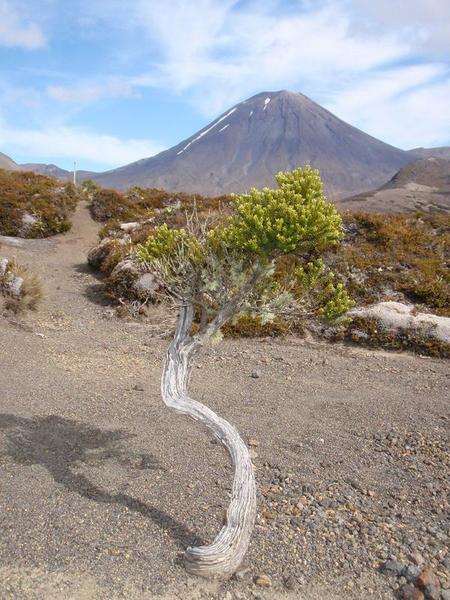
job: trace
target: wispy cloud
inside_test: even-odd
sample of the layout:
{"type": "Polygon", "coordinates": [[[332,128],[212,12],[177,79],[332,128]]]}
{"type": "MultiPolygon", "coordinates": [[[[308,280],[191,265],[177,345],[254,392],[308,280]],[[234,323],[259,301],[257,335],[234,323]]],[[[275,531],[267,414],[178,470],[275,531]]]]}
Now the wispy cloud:
{"type": "Polygon", "coordinates": [[[46,38],[39,26],[35,23],[22,19],[15,7],[7,0],[0,0],[0,46],[11,47],[19,47],[30,50],[44,47],[46,44],[46,38]]]}
{"type": "Polygon", "coordinates": [[[117,78],[95,83],[83,83],[78,85],[66,86],[48,86],[46,91],[49,98],[58,102],[76,104],[80,105],[92,103],[104,98],[113,98],[128,97],[133,95],[133,91],[131,83],[125,78],[117,78]]]}
{"type": "Polygon", "coordinates": [[[441,64],[426,65],[396,68],[368,79],[364,78],[349,88],[336,94],[335,99],[326,103],[327,108],[343,119],[352,122],[357,112],[359,126],[365,131],[394,145],[398,145],[406,149],[419,145],[428,146],[440,145],[445,140],[450,140],[450,120],[449,116],[450,78],[441,64]]]}
{"type": "Polygon", "coordinates": [[[301,85],[309,90],[319,88],[325,80],[330,88],[336,80],[352,77],[407,56],[408,46],[393,35],[360,35],[353,30],[350,18],[342,9],[329,5],[323,5],[313,10],[284,14],[278,3],[270,2],[254,4],[238,10],[235,1],[219,3],[214,0],[203,0],[195,15],[194,26],[185,27],[192,9],[190,3],[179,0],[170,6],[156,1],[137,2],[133,9],[139,12],[139,19],[134,18],[153,40],[157,39],[162,59],[146,78],[144,74],[137,83],[164,86],[178,92],[192,91],[196,104],[209,116],[251,93],[258,90],[301,85]]]}
{"type": "Polygon", "coordinates": [[[9,127],[4,123],[0,122],[0,148],[6,148],[13,156],[27,154],[39,157],[39,161],[44,161],[55,157],[88,161],[102,168],[113,168],[155,154],[163,149],[158,145],[144,139],[120,139],[114,136],[100,134],[93,132],[65,126],[49,126],[42,129],[21,129],[9,127]]]}

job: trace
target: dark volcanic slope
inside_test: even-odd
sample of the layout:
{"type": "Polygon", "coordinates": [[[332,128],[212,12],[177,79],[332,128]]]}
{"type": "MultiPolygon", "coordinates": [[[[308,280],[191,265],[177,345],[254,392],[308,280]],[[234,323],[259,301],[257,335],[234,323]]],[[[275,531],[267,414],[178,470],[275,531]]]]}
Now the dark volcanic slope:
{"type": "Polygon", "coordinates": [[[429,157],[420,159],[408,164],[401,169],[384,185],[377,190],[357,195],[339,202],[339,208],[346,210],[359,210],[379,212],[408,212],[423,211],[450,212],[450,161],[442,158],[429,157]]]}
{"type": "Polygon", "coordinates": [[[347,124],[302,94],[282,91],[278,92],[264,92],[236,105],[199,132],[176,146],[157,155],[96,176],[95,181],[103,185],[123,189],[131,185],[164,188],[169,190],[197,192],[209,195],[244,191],[253,186],[273,186],[273,177],[279,170],[290,170],[308,163],[320,169],[328,194],[336,198],[374,188],[384,183],[403,165],[412,160],[410,154],[382,142],[347,124]]]}
{"type": "Polygon", "coordinates": [[[0,152],[0,168],[7,170],[18,170],[19,166],[8,156],[7,155],[0,152]]]}

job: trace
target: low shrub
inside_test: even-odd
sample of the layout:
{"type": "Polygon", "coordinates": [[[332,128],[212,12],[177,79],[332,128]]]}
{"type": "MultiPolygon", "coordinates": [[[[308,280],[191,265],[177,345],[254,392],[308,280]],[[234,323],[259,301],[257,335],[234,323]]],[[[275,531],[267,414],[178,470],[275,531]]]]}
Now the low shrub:
{"type": "MultiPolygon", "coordinates": [[[[450,276],[448,267],[450,254],[450,216],[441,214],[406,214],[388,215],[356,213],[344,216],[345,239],[338,249],[327,253],[324,258],[324,271],[321,284],[326,294],[328,285],[337,285],[341,280],[358,306],[382,301],[391,300],[416,304],[419,310],[450,317],[450,276]],[[336,275],[330,280],[330,270],[336,275]]],[[[186,223],[187,216],[194,206],[201,215],[219,218],[227,213],[227,199],[203,199],[193,195],[173,195],[157,190],[136,190],[132,192],[140,197],[148,193],[145,218],[139,219],[136,212],[126,213],[132,221],[139,221],[139,225],[126,232],[119,227],[123,220],[110,220],[103,229],[101,235],[109,238],[106,247],[108,256],[102,258],[102,263],[98,268],[108,275],[120,261],[132,255],[136,244],[145,242],[156,226],[166,222],[169,227],[179,227],[186,223]]],[[[324,333],[328,337],[396,350],[407,348],[423,354],[445,356],[447,351],[440,342],[422,338],[407,332],[379,332],[373,324],[354,319],[352,323],[324,333]]],[[[286,317],[267,324],[258,316],[245,314],[225,326],[223,334],[230,337],[260,337],[303,333],[306,323],[294,322],[286,317]]],[[[317,271],[315,257],[311,255],[312,273],[299,273],[295,259],[288,256],[277,262],[275,278],[285,287],[290,286],[295,296],[301,300],[303,291],[302,278],[314,276],[317,271]]],[[[136,299],[134,292],[125,289],[129,283],[131,288],[134,281],[127,282],[127,275],[106,283],[110,297],[136,299]]]]}
{"type": "Polygon", "coordinates": [[[138,221],[148,219],[154,219],[154,226],[164,223],[173,226],[179,227],[184,225],[186,221],[186,213],[190,213],[194,210],[205,213],[212,213],[223,210],[229,201],[229,197],[225,196],[209,198],[198,194],[172,193],[163,190],[134,187],[125,192],[119,192],[115,190],[103,188],[89,187],[86,193],[90,200],[90,208],[92,216],[97,221],[107,223],[107,230],[113,229],[121,223],[129,221],[138,221]]]}
{"type": "Polygon", "coordinates": [[[76,206],[78,199],[78,193],[71,183],[63,184],[55,179],[29,172],[11,172],[0,169],[0,234],[8,236],[19,236],[29,238],[46,237],[67,231],[71,228],[70,216],[76,206]]]}

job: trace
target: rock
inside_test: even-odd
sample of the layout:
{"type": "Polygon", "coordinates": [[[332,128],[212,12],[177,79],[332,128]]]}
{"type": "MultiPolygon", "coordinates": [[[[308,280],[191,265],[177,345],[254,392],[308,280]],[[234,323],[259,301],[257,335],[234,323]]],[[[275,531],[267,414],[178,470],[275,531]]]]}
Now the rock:
{"type": "Polygon", "coordinates": [[[126,223],[121,223],[119,228],[127,233],[133,232],[132,231],[140,226],[139,222],[130,222],[126,223]]]}
{"type": "Polygon", "coordinates": [[[247,566],[242,566],[234,573],[232,578],[238,581],[241,581],[245,579],[245,578],[248,574],[250,570],[251,569],[247,566]]]}
{"type": "MultiPolygon", "coordinates": [[[[136,265],[131,259],[126,259],[121,261],[116,265],[111,274],[111,277],[117,276],[117,275],[126,271],[134,274],[139,275],[140,273],[136,265]]],[[[88,258],[89,261],[89,255],[88,258]]]]}
{"type": "Polygon", "coordinates": [[[10,261],[6,258],[0,258],[0,277],[2,277],[5,275],[9,262],[10,261]]]}
{"type": "Polygon", "coordinates": [[[416,580],[416,586],[421,589],[424,593],[426,598],[430,600],[439,600],[440,596],[440,582],[438,577],[429,566],[421,571],[416,580]]]}
{"type": "Polygon", "coordinates": [[[259,446],[259,441],[254,438],[249,438],[248,442],[248,446],[252,447],[256,447],[259,446]]]}
{"type": "Polygon", "coordinates": [[[19,297],[20,296],[23,283],[23,278],[16,276],[11,273],[8,273],[8,279],[5,288],[9,294],[15,297],[19,297]]]}
{"type": "Polygon", "coordinates": [[[260,586],[261,587],[267,587],[265,588],[271,587],[272,583],[271,579],[268,575],[264,574],[259,574],[261,575],[256,576],[254,581],[256,585],[260,586]]]}
{"type": "Polygon", "coordinates": [[[95,269],[98,269],[107,257],[110,251],[112,243],[115,242],[110,238],[106,237],[96,246],[89,250],[87,257],[88,264],[95,269]]]}
{"type": "Polygon", "coordinates": [[[140,275],[133,284],[133,288],[138,298],[144,300],[154,298],[156,293],[160,286],[157,279],[153,273],[145,273],[140,275]]]}
{"type": "Polygon", "coordinates": [[[450,600],[450,589],[446,589],[441,591],[441,600],[450,600]]]}
{"type": "Polygon", "coordinates": [[[258,370],[256,370],[252,372],[251,375],[252,378],[256,379],[261,377],[261,372],[258,370]]]}
{"type": "Polygon", "coordinates": [[[398,577],[401,576],[404,568],[404,565],[400,562],[396,560],[387,560],[380,568],[380,572],[388,576],[394,576],[398,577]]]}
{"type": "Polygon", "coordinates": [[[424,600],[425,598],[424,594],[419,590],[412,585],[408,583],[403,585],[399,589],[397,593],[397,597],[401,600],[424,600]]]}
{"type": "Polygon", "coordinates": [[[424,564],[425,560],[421,554],[418,550],[413,550],[408,556],[415,565],[420,565],[424,564]]]}
{"type": "Polygon", "coordinates": [[[439,587],[438,587],[434,585],[427,585],[423,590],[426,599],[429,600],[440,600],[441,596],[440,584],[439,587]]]}
{"type": "Polygon", "coordinates": [[[21,223],[22,221],[22,226],[20,229],[20,233],[23,234],[27,233],[39,220],[37,217],[29,213],[24,213],[22,216],[21,223]]]}
{"type": "Polygon", "coordinates": [[[294,576],[290,575],[284,581],[284,586],[289,590],[294,590],[297,586],[297,581],[294,576]]]}
{"type": "Polygon", "coordinates": [[[420,569],[418,566],[414,565],[408,565],[403,569],[402,574],[406,579],[409,583],[415,583],[415,582],[417,578],[420,573],[420,569]]]}
{"type": "Polygon", "coordinates": [[[404,304],[399,302],[388,301],[379,303],[371,306],[352,309],[348,314],[351,316],[357,316],[375,319],[379,324],[382,329],[393,331],[405,330],[418,333],[424,337],[437,339],[446,343],[450,343],[450,317],[443,317],[432,314],[416,312],[414,306],[404,304]]]}

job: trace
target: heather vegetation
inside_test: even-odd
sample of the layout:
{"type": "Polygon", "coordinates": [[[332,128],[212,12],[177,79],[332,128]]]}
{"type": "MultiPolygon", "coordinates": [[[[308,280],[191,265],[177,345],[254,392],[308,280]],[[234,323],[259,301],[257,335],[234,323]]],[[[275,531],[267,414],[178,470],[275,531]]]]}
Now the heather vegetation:
{"type": "MultiPolygon", "coordinates": [[[[340,247],[324,255],[324,261],[346,284],[351,296],[361,305],[388,299],[404,300],[418,304],[424,309],[446,316],[450,315],[449,277],[448,264],[450,252],[450,217],[442,214],[421,215],[417,214],[382,215],[371,213],[346,213],[344,217],[344,238],[340,247]]],[[[155,215],[128,228],[121,228],[121,221],[109,220],[101,230],[102,243],[101,251],[97,252],[95,266],[108,276],[120,260],[132,254],[136,244],[143,243],[158,225],[166,223],[168,227],[185,226],[189,210],[178,205],[167,211],[163,209],[155,215]]],[[[282,281],[291,280],[297,294],[301,292],[301,278],[294,257],[287,256],[277,260],[276,278],[282,281]]],[[[229,201],[224,201],[220,208],[210,204],[211,199],[197,199],[196,208],[199,215],[212,222],[229,213],[229,201]]],[[[137,214],[133,213],[131,218],[136,219],[137,214]]]]}
{"type": "Polygon", "coordinates": [[[445,214],[388,215],[356,213],[344,216],[345,230],[345,240],[340,250],[328,259],[344,278],[351,294],[359,304],[367,304],[388,299],[405,300],[431,312],[444,316],[450,316],[450,273],[448,268],[450,259],[450,216],[445,214]]]}
{"type": "Polygon", "coordinates": [[[46,237],[67,231],[71,228],[70,217],[76,206],[78,198],[77,192],[73,185],[69,183],[64,184],[52,178],[29,172],[11,172],[0,169],[0,235],[17,236],[28,238],[35,238],[46,237]]]}
{"type": "Polygon", "coordinates": [[[167,223],[175,227],[185,225],[185,213],[196,209],[201,212],[222,210],[229,202],[230,196],[224,196],[209,198],[197,194],[171,193],[158,189],[146,189],[134,186],[125,192],[119,192],[115,190],[99,187],[87,179],[83,184],[82,189],[89,199],[91,215],[96,221],[108,223],[109,227],[128,221],[149,220],[155,225],[167,223]]]}

